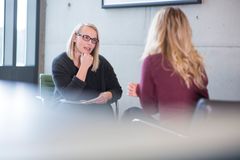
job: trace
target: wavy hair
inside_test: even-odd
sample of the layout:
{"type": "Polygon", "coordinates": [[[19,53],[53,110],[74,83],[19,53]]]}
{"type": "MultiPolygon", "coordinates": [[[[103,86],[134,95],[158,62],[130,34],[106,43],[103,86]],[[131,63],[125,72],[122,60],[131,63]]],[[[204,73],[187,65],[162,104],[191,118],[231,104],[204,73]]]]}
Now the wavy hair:
{"type": "MultiPolygon", "coordinates": [[[[74,58],[75,43],[73,40],[76,35],[77,32],[80,32],[82,28],[86,26],[91,28],[96,31],[98,40],[99,40],[99,32],[98,31],[97,27],[94,25],[89,23],[86,23],[82,24],[78,24],[74,29],[72,32],[67,44],[66,48],[67,54],[72,61],[74,58]]],[[[94,71],[96,71],[98,69],[99,63],[99,41],[98,42],[95,47],[91,54],[92,54],[93,58],[93,66],[91,70],[94,71]]]]}
{"type": "Polygon", "coordinates": [[[156,13],[156,14],[149,29],[148,35],[144,51],[142,56],[142,60],[143,59],[150,55],[157,54],[163,54],[166,59],[170,62],[173,68],[174,72],[178,73],[181,76],[188,88],[194,83],[198,88],[205,88],[204,81],[206,77],[202,58],[194,47],[192,41],[192,32],[187,18],[185,14],[178,8],[168,7],[156,13]]]}

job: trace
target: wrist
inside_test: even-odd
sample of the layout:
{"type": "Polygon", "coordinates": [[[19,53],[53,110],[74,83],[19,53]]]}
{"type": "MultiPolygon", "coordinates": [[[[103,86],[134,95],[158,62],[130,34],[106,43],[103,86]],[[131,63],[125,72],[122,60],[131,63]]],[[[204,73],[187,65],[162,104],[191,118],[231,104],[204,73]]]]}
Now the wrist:
{"type": "Polygon", "coordinates": [[[81,66],[80,67],[77,73],[76,78],[77,76],[80,80],[85,81],[88,69],[88,68],[81,66]]]}
{"type": "Polygon", "coordinates": [[[89,66],[82,64],[81,64],[79,68],[79,70],[86,71],[88,71],[89,66]]]}

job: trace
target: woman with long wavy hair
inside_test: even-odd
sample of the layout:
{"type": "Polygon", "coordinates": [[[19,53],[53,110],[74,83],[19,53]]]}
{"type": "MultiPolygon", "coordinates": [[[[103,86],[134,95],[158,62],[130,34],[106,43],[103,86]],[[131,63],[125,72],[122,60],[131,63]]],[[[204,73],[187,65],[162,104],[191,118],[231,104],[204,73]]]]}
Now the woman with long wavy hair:
{"type": "Polygon", "coordinates": [[[186,16],[179,8],[168,7],[156,13],[149,30],[144,52],[142,57],[143,61],[141,79],[140,83],[129,83],[128,88],[128,94],[131,96],[135,96],[139,97],[141,105],[143,109],[143,113],[148,116],[156,113],[160,113],[160,120],[165,121],[176,121],[189,119],[194,111],[196,103],[200,98],[209,98],[207,87],[208,81],[204,66],[202,57],[198,53],[198,52],[194,47],[192,41],[192,34],[190,25],[186,16]]]}

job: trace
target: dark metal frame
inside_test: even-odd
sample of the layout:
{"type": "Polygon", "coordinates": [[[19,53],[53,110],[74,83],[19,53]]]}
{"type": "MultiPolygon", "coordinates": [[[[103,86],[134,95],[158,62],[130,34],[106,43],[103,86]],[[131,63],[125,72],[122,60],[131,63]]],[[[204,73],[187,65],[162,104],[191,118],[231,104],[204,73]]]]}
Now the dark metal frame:
{"type": "Polygon", "coordinates": [[[135,0],[134,2],[128,1],[130,2],[123,2],[125,3],[120,2],[115,4],[109,4],[104,1],[106,0],[102,0],[102,8],[106,9],[109,8],[118,8],[135,7],[139,7],[154,6],[158,6],[175,5],[192,4],[198,4],[202,3],[202,0],[167,0],[169,1],[163,0],[150,0],[152,1],[146,0],[135,0]]]}

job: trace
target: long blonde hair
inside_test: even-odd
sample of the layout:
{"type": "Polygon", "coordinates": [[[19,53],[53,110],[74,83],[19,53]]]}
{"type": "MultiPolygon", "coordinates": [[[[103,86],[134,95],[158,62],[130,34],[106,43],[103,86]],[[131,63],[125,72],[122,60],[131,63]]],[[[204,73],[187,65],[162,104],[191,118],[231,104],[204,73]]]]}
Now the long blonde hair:
{"type": "MultiPolygon", "coordinates": [[[[74,59],[74,55],[75,43],[73,40],[76,33],[80,31],[81,31],[82,28],[86,26],[91,28],[95,30],[96,31],[98,40],[101,38],[99,38],[99,34],[98,30],[95,25],[89,23],[86,23],[82,24],[78,24],[74,29],[72,32],[67,44],[66,48],[67,54],[72,61],[74,59]]],[[[94,71],[96,71],[98,69],[99,63],[99,40],[95,47],[93,51],[92,50],[93,62],[93,66],[91,70],[94,71]]]]}
{"type": "Polygon", "coordinates": [[[142,57],[143,59],[150,55],[157,54],[163,54],[166,59],[171,63],[174,70],[174,72],[178,73],[183,79],[188,88],[194,83],[198,88],[205,88],[204,82],[205,74],[203,62],[202,58],[194,47],[192,41],[192,32],[187,18],[185,14],[178,8],[169,7],[159,11],[155,16],[150,27],[144,51],[142,57]]]}

